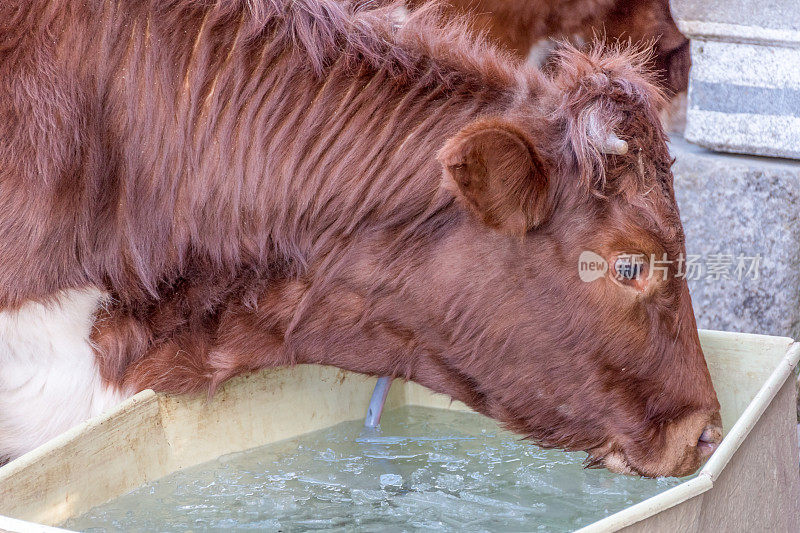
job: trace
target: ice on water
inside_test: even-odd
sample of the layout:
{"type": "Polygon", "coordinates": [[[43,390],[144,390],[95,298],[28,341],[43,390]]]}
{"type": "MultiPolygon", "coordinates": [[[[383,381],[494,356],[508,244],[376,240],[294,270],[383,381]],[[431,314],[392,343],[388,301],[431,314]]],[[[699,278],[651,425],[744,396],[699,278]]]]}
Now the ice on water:
{"type": "Polygon", "coordinates": [[[384,413],[381,430],[364,430],[361,421],[344,423],[300,437],[233,454],[176,473],[138,489],[65,524],[70,529],[94,531],[203,531],[228,529],[297,531],[314,530],[405,531],[423,529],[446,531],[571,531],[681,483],[675,478],[651,480],[615,475],[603,470],[582,469],[583,454],[540,449],[507,432],[479,415],[416,407],[404,407],[384,413]]]}

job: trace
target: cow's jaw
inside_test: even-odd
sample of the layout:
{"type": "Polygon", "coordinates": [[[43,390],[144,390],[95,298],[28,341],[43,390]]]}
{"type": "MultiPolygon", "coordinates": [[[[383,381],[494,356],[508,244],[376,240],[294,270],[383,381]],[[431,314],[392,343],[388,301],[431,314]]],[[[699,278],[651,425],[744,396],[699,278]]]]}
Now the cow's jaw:
{"type": "Polygon", "coordinates": [[[108,297],[105,293],[95,288],[62,291],[47,303],[27,303],[17,310],[0,312],[0,465],[5,460],[14,458],[40,445],[66,430],[100,413],[121,401],[126,395],[106,385],[101,377],[89,339],[96,311],[108,297]]]}

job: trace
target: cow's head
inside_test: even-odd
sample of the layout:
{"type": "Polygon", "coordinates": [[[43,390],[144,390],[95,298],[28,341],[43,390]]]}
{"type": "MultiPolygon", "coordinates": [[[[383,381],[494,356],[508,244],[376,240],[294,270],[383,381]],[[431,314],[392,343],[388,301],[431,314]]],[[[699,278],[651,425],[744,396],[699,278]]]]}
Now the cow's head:
{"type": "Polygon", "coordinates": [[[569,49],[562,53],[547,113],[521,105],[518,113],[481,118],[450,139],[440,152],[445,184],[466,212],[459,230],[446,240],[426,276],[436,283],[430,307],[441,314],[431,322],[441,321],[452,333],[455,349],[436,363],[441,377],[419,376],[430,386],[449,392],[542,445],[588,451],[590,462],[618,472],[653,476],[690,474],[709,456],[721,439],[719,406],[699,341],[687,283],[679,274],[686,246],[673,190],[670,158],[658,114],[663,98],[635,65],[637,59],[623,55],[582,54],[569,49]]]}
{"type": "Polygon", "coordinates": [[[652,43],[653,51],[653,67],[664,87],[673,94],[687,90],[691,63],[689,41],[679,30],[672,16],[668,0],[621,0],[616,3],[605,19],[603,30],[608,41],[629,41],[635,43],[652,43]]]}

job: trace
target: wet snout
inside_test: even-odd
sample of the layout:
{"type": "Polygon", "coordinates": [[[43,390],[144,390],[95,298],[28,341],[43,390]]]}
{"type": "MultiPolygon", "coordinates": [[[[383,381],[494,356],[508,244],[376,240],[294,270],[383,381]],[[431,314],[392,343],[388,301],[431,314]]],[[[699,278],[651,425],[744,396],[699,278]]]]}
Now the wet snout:
{"type": "Polygon", "coordinates": [[[691,474],[701,466],[713,453],[722,441],[722,432],[721,419],[719,413],[696,412],[671,425],[667,430],[667,448],[664,455],[665,462],[672,462],[672,465],[664,464],[667,475],[680,476],[691,474]]]}
{"type": "Polygon", "coordinates": [[[633,443],[621,450],[603,454],[603,466],[616,473],[633,474],[654,477],[669,476],[680,477],[692,474],[712,455],[722,441],[722,433],[721,420],[718,412],[696,412],[667,424],[658,445],[637,446],[633,443]]]}

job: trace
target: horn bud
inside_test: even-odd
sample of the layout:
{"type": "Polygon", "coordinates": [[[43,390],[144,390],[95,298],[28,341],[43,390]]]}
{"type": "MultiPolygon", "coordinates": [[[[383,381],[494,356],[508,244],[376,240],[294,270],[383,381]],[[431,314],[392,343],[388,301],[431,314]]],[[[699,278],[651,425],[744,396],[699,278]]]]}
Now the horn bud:
{"type": "Polygon", "coordinates": [[[614,155],[625,155],[628,150],[628,145],[626,141],[619,139],[612,131],[601,143],[599,148],[602,153],[614,155]]]}

